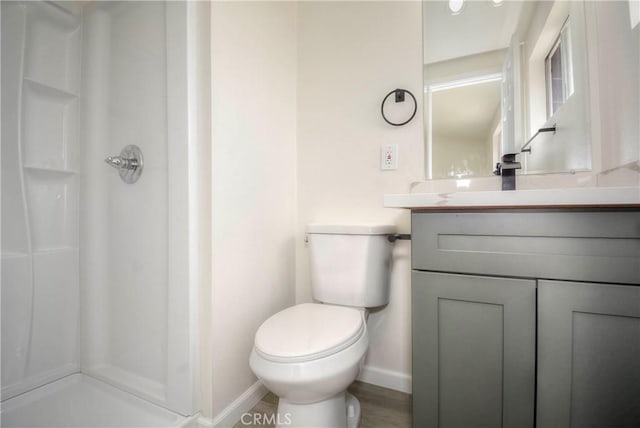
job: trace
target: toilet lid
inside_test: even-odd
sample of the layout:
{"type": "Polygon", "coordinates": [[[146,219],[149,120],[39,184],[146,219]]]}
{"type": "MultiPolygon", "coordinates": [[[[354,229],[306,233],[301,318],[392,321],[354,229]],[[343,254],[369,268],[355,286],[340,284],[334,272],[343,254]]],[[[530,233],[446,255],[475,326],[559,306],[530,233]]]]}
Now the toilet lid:
{"type": "Polygon", "coordinates": [[[291,307],[277,313],[265,321],[258,330],[255,337],[255,349],[264,358],[275,361],[306,361],[330,355],[350,346],[364,334],[365,326],[362,313],[355,309],[344,307],[320,304],[306,303],[291,307]]]}

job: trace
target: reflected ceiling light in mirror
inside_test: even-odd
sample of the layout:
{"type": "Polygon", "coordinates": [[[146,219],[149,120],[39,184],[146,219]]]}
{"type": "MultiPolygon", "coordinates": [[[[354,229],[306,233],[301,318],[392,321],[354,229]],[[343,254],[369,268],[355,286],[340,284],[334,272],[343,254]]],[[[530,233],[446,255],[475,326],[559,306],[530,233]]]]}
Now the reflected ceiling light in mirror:
{"type": "MultiPolygon", "coordinates": [[[[452,15],[457,15],[461,13],[464,8],[465,4],[465,0],[448,0],[448,7],[452,15]]],[[[487,0],[491,6],[496,7],[502,6],[505,0],[487,0]]],[[[640,0],[636,0],[636,1],[640,1],[640,0]]]]}
{"type": "Polygon", "coordinates": [[[468,86],[480,84],[493,82],[502,80],[502,73],[492,73],[494,74],[481,75],[463,79],[449,81],[445,82],[426,85],[423,92],[435,92],[452,89],[460,88],[468,86]]]}
{"type": "Polygon", "coordinates": [[[448,5],[449,8],[452,14],[455,15],[460,14],[464,6],[464,0],[449,0],[448,5]]]}

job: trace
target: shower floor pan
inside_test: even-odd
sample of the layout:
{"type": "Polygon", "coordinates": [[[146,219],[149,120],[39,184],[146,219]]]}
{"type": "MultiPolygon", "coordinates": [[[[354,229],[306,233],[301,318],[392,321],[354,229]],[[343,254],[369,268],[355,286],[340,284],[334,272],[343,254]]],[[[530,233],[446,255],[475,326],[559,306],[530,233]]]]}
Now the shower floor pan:
{"type": "Polygon", "coordinates": [[[184,427],[191,420],[93,378],[80,374],[74,374],[7,400],[1,404],[0,425],[4,428],[46,428],[52,427],[77,428],[105,428],[184,427]]]}

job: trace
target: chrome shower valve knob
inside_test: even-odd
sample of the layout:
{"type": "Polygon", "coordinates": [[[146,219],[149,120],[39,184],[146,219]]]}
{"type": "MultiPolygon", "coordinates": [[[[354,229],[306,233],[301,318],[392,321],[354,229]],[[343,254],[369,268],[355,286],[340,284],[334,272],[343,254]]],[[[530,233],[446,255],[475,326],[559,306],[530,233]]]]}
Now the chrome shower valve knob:
{"type": "Polygon", "coordinates": [[[117,169],[127,169],[134,170],[138,167],[138,163],[137,159],[133,159],[123,158],[119,156],[110,156],[105,159],[106,163],[117,169]]]}
{"type": "Polygon", "coordinates": [[[118,170],[120,176],[123,181],[128,184],[134,184],[139,178],[143,169],[143,158],[142,153],[139,147],[135,145],[129,145],[123,148],[119,156],[109,156],[103,160],[111,166],[118,170]]]}

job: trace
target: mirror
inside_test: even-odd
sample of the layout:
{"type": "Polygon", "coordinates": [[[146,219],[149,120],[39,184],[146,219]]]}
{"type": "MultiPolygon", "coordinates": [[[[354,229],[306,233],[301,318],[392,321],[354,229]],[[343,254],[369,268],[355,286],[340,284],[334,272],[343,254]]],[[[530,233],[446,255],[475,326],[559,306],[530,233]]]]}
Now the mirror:
{"type": "Polygon", "coordinates": [[[427,179],[480,177],[492,175],[502,155],[517,153],[522,166],[520,173],[543,173],[591,170],[591,158],[587,58],[584,1],[571,1],[432,0],[423,2],[425,134],[427,179]]]}

